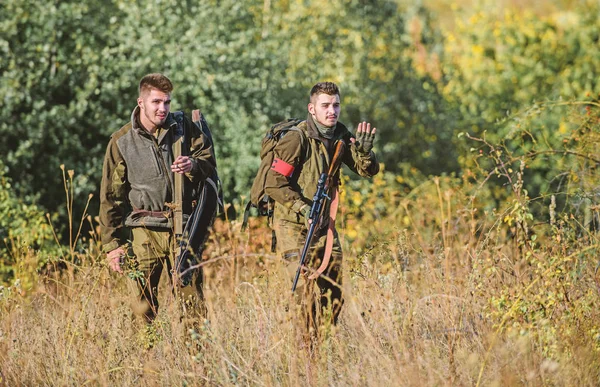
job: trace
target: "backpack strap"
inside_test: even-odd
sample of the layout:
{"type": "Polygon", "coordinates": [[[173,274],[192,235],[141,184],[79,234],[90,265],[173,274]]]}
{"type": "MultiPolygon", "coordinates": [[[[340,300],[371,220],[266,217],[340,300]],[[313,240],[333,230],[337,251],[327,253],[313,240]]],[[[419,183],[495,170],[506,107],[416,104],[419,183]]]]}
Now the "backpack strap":
{"type": "Polygon", "coordinates": [[[250,211],[252,207],[252,202],[249,200],[245,207],[243,216],[243,220],[241,228],[242,231],[246,231],[244,230],[246,229],[248,224],[250,211]]]}
{"type": "Polygon", "coordinates": [[[308,145],[308,140],[303,130],[301,129],[296,125],[294,125],[285,131],[282,135],[290,131],[294,131],[299,133],[300,135],[301,146],[304,151],[304,157],[302,161],[303,162],[305,162],[308,158],[308,150],[309,152],[308,145]]]}
{"type": "Polygon", "coordinates": [[[214,149],[214,143],[213,139],[212,134],[204,117],[199,109],[196,109],[192,111],[192,120],[196,125],[203,133],[203,134],[207,136],[211,145],[213,146],[213,151],[214,149]]]}
{"type": "Polygon", "coordinates": [[[221,214],[224,210],[224,199],[223,195],[222,184],[217,172],[216,167],[216,159],[214,151],[214,143],[213,139],[212,134],[204,117],[199,109],[194,109],[196,110],[192,110],[192,121],[208,139],[213,151],[212,154],[213,158],[215,161],[215,174],[206,180],[212,185],[214,190],[216,191],[218,208],[217,206],[217,214],[221,214]]]}
{"type": "MultiPolygon", "coordinates": [[[[305,153],[303,161],[306,161],[308,158],[308,146],[306,134],[305,135],[304,130],[300,129],[299,125],[306,121],[295,118],[290,118],[283,122],[275,125],[278,127],[284,127],[283,129],[279,129],[277,135],[278,137],[277,142],[286,134],[291,131],[298,132],[300,135],[301,147],[304,149],[305,153]]],[[[273,128],[275,131],[275,126],[273,128]]]]}

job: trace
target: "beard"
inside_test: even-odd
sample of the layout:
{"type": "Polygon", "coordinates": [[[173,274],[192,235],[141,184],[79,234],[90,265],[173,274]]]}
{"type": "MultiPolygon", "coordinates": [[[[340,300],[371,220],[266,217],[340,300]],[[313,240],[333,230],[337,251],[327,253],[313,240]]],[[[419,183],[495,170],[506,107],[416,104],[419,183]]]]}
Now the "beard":
{"type": "MultiPolygon", "coordinates": [[[[161,119],[156,112],[149,113],[149,109],[143,109],[143,113],[146,122],[151,122],[154,127],[158,127],[162,125],[166,121],[167,115],[165,113],[165,117],[161,119]]],[[[146,128],[149,129],[153,129],[151,128],[146,128]]]]}

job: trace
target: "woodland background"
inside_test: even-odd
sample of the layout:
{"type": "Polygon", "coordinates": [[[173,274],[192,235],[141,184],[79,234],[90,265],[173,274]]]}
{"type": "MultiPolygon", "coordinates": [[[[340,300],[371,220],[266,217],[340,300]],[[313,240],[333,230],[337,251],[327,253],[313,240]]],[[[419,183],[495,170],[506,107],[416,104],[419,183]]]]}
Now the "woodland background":
{"type": "Polygon", "coordinates": [[[600,2],[591,0],[508,1],[468,0],[378,1],[356,0],[319,2],[286,0],[156,1],[45,1],[7,0],[0,5],[0,289],[0,381],[34,384],[184,383],[249,384],[395,384],[597,385],[600,381],[600,323],[597,227],[600,112],[600,2]],[[103,155],[110,135],[127,121],[134,106],[139,78],[148,72],[164,72],[175,83],[172,110],[202,109],[212,129],[228,212],[217,224],[206,254],[209,315],[203,334],[177,335],[178,323],[165,314],[153,334],[142,339],[143,355],[114,332],[135,336],[138,331],[123,321],[127,279],[108,275],[97,237],[98,194],[103,155]],[[352,128],[365,119],[378,127],[375,150],[385,170],[369,182],[345,174],[340,223],[346,257],[345,274],[348,298],[339,333],[332,335],[315,359],[301,355],[292,339],[295,327],[269,293],[286,293],[287,283],[264,282],[276,259],[267,252],[270,233],[258,217],[249,232],[241,232],[239,218],[259,163],[260,140],[271,124],[289,117],[305,117],[310,86],[325,79],[339,84],[342,96],[342,121],[352,128]],[[191,340],[203,350],[184,356],[191,340]],[[251,284],[254,294],[239,284],[251,284]],[[51,358],[54,368],[40,361],[51,358]]]}

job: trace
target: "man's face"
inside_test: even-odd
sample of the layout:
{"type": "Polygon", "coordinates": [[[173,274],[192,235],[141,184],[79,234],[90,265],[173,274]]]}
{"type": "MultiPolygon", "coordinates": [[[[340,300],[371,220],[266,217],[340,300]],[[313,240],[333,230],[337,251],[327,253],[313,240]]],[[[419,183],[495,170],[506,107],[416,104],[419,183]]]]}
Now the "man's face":
{"type": "Polygon", "coordinates": [[[317,96],[314,96],[308,106],[309,113],[313,115],[316,120],[321,124],[327,127],[331,127],[337,124],[340,113],[340,99],[339,95],[318,94],[317,96]]]}
{"type": "Polygon", "coordinates": [[[152,89],[148,92],[144,92],[138,99],[138,105],[141,110],[140,115],[141,123],[146,129],[151,130],[163,125],[170,110],[171,99],[170,94],[165,93],[156,89],[152,89]]]}

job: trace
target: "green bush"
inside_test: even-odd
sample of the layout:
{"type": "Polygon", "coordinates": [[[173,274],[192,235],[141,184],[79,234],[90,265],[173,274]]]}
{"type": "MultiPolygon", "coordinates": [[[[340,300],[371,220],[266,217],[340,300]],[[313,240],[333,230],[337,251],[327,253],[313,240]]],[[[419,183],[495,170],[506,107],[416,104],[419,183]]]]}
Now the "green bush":
{"type": "MultiPolygon", "coordinates": [[[[162,0],[143,4],[116,0],[100,4],[88,1],[37,2],[28,0],[8,0],[0,10],[0,53],[4,59],[0,64],[0,100],[4,101],[0,115],[0,148],[16,191],[25,198],[52,212],[59,211],[63,218],[67,216],[62,205],[62,184],[56,171],[61,163],[76,171],[76,195],[97,192],[105,146],[109,135],[125,123],[135,105],[137,82],[143,74],[157,71],[166,73],[174,82],[173,109],[201,108],[213,130],[219,166],[228,202],[247,193],[259,162],[258,156],[261,138],[270,124],[288,117],[305,115],[309,89],[316,81],[331,80],[338,82],[342,89],[344,109],[342,121],[351,126],[367,118],[379,128],[378,153],[390,171],[399,172],[401,163],[409,162],[428,173],[438,173],[457,166],[451,143],[452,129],[435,84],[427,74],[412,72],[413,48],[425,40],[441,42],[426,9],[418,7],[402,7],[390,1],[377,6],[360,1],[305,4],[285,1],[212,1],[175,3],[162,0]],[[414,32],[415,22],[423,27],[414,32]]],[[[98,202],[93,202],[89,212],[96,213],[98,202]]]]}
{"type": "MultiPolygon", "coordinates": [[[[600,37],[600,21],[597,17],[600,7],[597,2],[586,1],[577,3],[569,12],[559,11],[541,17],[528,10],[522,11],[508,8],[498,16],[493,7],[478,10],[465,20],[467,13],[461,13],[457,19],[456,30],[447,36],[444,46],[443,72],[445,81],[443,92],[446,98],[463,118],[460,131],[468,131],[482,134],[485,130],[487,138],[494,142],[514,134],[511,126],[493,124],[530,107],[534,103],[563,100],[568,101],[597,96],[600,91],[600,70],[597,65],[600,55],[596,48],[600,37]]],[[[552,142],[552,134],[559,128],[562,111],[555,109],[538,116],[535,131],[552,142]]],[[[461,161],[463,165],[468,164],[466,154],[461,161]]]]}
{"type": "MultiPolygon", "coordinates": [[[[575,162],[573,154],[565,153],[563,158],[558,156],[572,146],[571,138],[579,123],[571,117],[585,114],[585,105],[596,100],[600,92],[600,70],[597,65],[600,60],[600,54],[596,48],[600,35],[600,21],[597,17],[600,7],[596,1],[577,2],[567,11],[561,9],[540,14],[529,9],[519,10],[507,7],[501,12],[496,12],[496,6],[482,1],[472,12],[461,11],[457,14],[455,28],[445,39],[442,64],[443,74],[443,93],[450,106],[461,115],[456,127],[456,133],[469,134],[499,146],[495,151],[505,152],[500,158],[513,172],[517,170],[522,159],[526,164],[523,180],[529,196],[535,198],[558,192],[560,202],[565,186],[565,170],[575,162]]],[[[495,164],[486,164],[492,148],[470,140],[461,141],[459,163],[468,175],[482,166],[486,173],[494,170],[495,164]]],[[[505,181],[492,172],[489,180],[498,184],[492,190],[496,199],[500,201],[510,193],[505,181]]]]}
{"type": "Polygon", "coordinates": [[[55,252],[55,242],[52,234],[52,230],[44,213],[36,205],[27,203],[16,195],[13,189],[11,180],[5,176],[4,167],[0,161],[0,237],[2,241],[0,248],[0,284],[9,283],[20,269],[24,269],[31,274],[41,265],[47,261],[55,252]],[[27,268],[22,265],[31,263],[23,261],[34,256],[35,262],[27,268]]]}

